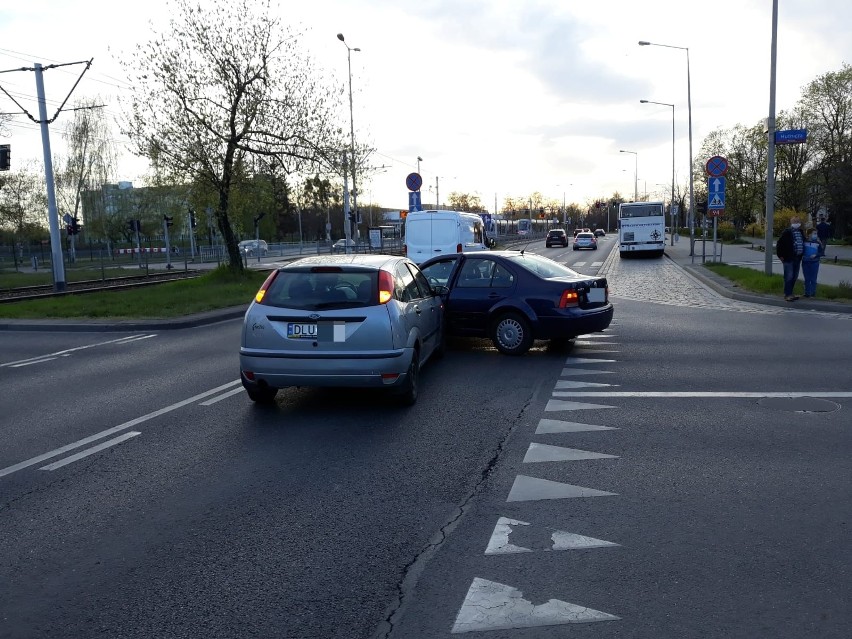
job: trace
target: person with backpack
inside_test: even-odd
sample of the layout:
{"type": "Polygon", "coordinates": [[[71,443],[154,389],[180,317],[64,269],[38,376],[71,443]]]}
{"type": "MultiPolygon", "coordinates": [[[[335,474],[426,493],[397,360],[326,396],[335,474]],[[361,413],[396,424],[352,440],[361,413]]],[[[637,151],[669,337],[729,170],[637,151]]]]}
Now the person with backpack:
{"type": "Polygon", "coordinates": [[[804,251],[805,238],[801,228],[801,219],[797,216],[793,216],[790,222],[790,226],[782,232],[776,244],[776,254],[783,264],[784,299],[789,302],[798,300],[799,296],[793,295],[794,286],[798,277],[804,251]]]}

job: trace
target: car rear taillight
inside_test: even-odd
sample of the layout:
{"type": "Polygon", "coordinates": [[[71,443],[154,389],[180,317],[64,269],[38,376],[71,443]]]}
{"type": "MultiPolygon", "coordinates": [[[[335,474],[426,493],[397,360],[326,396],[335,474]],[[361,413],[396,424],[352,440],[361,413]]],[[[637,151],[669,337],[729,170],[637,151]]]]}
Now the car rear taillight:
{"type": "Polygon", "coordinates": [[[394,285],[394,280],[393,276],[390,272],[380,269],[378,278],[379,298],[378,300],[380,304],[386,304],[393,297],[394,285]]]}
{"type": "Polygon", "coordinates": [[[568,289],[563,291],[559,304],[559,308],[564,308],[576,306],[579,304],[579,296],[576,290],[568,289]]]}
{"type": "Polygon", "coordinates": [[[463,251],[463,246],[460,242],[456,247],[456,252],[458,253],[462,253],[463,251]]]}
{"type": "Polygon", "coordinates": [[[269,275],[266,279],[257,293],[255,297],[256,303],[262,304],[266,292],[272,284],[273,280],[277,277],[278,271],[274,269],[269,275]]]}

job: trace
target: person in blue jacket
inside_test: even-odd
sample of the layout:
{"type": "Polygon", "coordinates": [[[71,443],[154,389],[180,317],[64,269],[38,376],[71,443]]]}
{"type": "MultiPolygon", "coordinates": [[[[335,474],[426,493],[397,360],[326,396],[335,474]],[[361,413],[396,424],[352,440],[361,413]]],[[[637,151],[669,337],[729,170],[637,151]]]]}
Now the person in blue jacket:
{"type": "Polygon", "coordinates": [[[805,237],[801,267],[804,279],[804,298],[815,297],[816,293],[816,287],[821,255],[823,246],[820,240],[817,230],[813,228],[808,228],[805,233],[805,237]]]}

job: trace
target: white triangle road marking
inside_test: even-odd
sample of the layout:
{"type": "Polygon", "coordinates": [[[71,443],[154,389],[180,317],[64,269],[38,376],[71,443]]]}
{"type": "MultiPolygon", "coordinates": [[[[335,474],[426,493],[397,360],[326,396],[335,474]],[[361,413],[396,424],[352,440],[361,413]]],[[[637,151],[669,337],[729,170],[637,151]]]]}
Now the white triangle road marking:
{"type": "Polygon", "coordinates": [[[603,383],[597,383],[584,381],[566,380],[558,380],[556,383],[555,389],[570,389],[596,387],[613,387],[619,385],[615,385],[603,383]]]}
{"type": "Polygon", "coordinates": [[[475,577],[460,609],[451,632],[455,634],[470,632],[561,625],[573,623],[585,623],[618,620],[616,616],[596,610],[556,599],[550,599],[545,603],[538,605],[524,599],[521,591],[511,586],[475,577]]]}
{"type": "Polygon", "coordinates": [[[575,422],[547,419],[540,419],[535,434],[547,434],[573,432],[585,432],[594,431],[617,430],[617,428],[605,426],[584,424],[575,422]]]}
{"type": "MultiPolygon", "coordinates": [[[[526,553],[534,550],[509,543],[509,537],[516,526],[531,526],[529,523],[504,517],[500,517],[495,527],[484,554],[489,555],[526,553]]],[[[542,548],[542,552],[586,549],[608,547],[618,547],[619,544],[586,536],[559,530],[551,529],[551,548],[542,548]]]]}
{"type": "Polygon", "coordinates": [[[572,368],[567,367],[562,369],[561,376],[589,375],[612,374],[614,373],[611,371],[606,371],[586,369],[572,368]]]}
{"type": "MultiPolygon", "coordinates": [[[[547,412],[577,410],[615,408],[615,406],[604,405],[551,399],[547,403],[545,410],[547,412]]],[[[554,392],[555,395],[571,396],[578,391],[571,391],[573,392],[560,393],[554,392]]]]}
{"type": "Polygon", "coordinates": [[[534,463],[558,461],[577,461],[599,459],[618,459],[618,456],[570,448],[536,443],[534,442],[529,444],[528,450],[523,460],[523,463],[534,463]]]}
{"type": "Polygon", "coordinates": [[[517,475],[507,500],[508,502],[519,501],[528,501],[550,499],[579,498],[605,496],[614,496],[618,494],[544,479],[521,475],[517,475]]]}

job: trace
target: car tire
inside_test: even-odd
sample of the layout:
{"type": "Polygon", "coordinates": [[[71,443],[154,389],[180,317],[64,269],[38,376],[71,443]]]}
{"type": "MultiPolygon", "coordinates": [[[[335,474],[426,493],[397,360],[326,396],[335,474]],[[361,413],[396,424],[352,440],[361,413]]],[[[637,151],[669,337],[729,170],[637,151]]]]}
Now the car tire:
{"type": "Polygon", "coordinates": [[[491,338],[497,350],[503,354],[512,356],[523,355],[531,348],[533,341],[531,326],[528,320],[518,313],[505,313],[497,318],[492,325],[491,338]]]}
{"type": "Polygon", "coordinates": [[[416,403],[418,395],[419,369],[419,352],[415,350],[408,368],[404,384],[401,388],[399,395],[399,399],[400,403],[406,406],[410,406],[416,403]]]}
{"type": "Polygon", "coordinates": [[[256,387],[250,388],[244,385],[244,387],[250,399],[257,404],[266,405],[274,404],[278,389],[266,387],[267,388],[256,387]]]}

